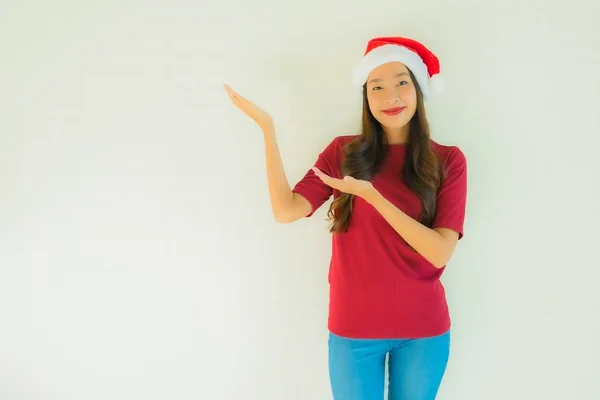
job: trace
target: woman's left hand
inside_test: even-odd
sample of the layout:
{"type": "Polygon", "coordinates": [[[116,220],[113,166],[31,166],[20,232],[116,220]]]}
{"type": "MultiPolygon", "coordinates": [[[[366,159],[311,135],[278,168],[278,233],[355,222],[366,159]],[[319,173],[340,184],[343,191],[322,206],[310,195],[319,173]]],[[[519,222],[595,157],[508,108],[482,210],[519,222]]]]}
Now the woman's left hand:
{"type": "Polygon", "coordinates": [[[356,179],[350,176],[346,176],[342,179],[334,178],[324,173],[314,166],[312,169],[317,176],[327,185],[344,193],[348,193],[360,197],[369,202],[373,200],[378,193],[370,181],[356,179]]]}

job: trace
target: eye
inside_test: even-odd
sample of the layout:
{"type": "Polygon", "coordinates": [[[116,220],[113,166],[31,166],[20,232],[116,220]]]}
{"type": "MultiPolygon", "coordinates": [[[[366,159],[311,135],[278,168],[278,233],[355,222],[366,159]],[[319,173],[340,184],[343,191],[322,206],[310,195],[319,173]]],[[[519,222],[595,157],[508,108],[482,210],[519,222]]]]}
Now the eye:
{"type": "MultiPolygon", "coordinates": [[[[401,86],[403,86],[409,84],[409,82],[405,80],[401,81],[400,81],[398,85],[401,86]]],[[[379,90],[383,88],[380,86],[375,86],[370,89],[374,91],[379,90]]]]}

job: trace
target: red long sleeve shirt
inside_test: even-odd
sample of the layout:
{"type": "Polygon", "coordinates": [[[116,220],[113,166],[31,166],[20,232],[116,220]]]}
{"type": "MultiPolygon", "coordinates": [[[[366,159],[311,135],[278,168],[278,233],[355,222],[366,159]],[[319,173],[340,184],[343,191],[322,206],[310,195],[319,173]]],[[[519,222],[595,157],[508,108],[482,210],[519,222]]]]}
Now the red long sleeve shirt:
{"type": "MultiPolygon", "coordinates": [[[[385,219],[367,201],[355,196],[350,224],[347,232],[332,234],[332,253],[329,265],[328,279],[330,290],[328,328],[332,333],[342,336],[356,338],[412,338],[433,336],[444,333],[450,328],[450,318],[444,288],[440,280],[445,268],[437,268],[410,247],[385,219]]],[[[438,192],[436,213],[432,227],[444,227],[457,231],[462,239],[465,214],[467,179],[467,167],[465,155],[458,147],[441,145],[432,141],[433,150],[445,166],[447,175],[438,192]]],[[[391,144],[386,158],[379,172],[370,180],[382,195],[412,218],[418,218],[421,208],[420,200],[403,182],[401,177],[407,146],[402,144],[391,144]]],[[[333,195],[335,199],[341,193],[325,184],[309,169],[304,177],[294,186],[293,191],[305,197],[313,206],[308,218],[333,195]]],[[[325,173],[337,178],[341,178],[342,147],[357,136],[338,136],[320,153],[314,165],[325,173]]]]}

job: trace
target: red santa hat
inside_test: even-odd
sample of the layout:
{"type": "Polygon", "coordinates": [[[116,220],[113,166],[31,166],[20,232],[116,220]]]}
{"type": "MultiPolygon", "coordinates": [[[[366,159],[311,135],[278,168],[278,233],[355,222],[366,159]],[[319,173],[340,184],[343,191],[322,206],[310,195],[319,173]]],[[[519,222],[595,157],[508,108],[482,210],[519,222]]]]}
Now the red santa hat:
{"type": "Polygon", "coordinates": [[[421,89],[424,98],[428,98],[432,91],[439,92],[443,90],[444,83],[440,74],[440,66],[438,58],[428,49],[422,44],[412,39],[400,37],[377,37],[369,41],[363,56],[354,69],[353,74],[353,85],[360,88],[366,83],[368,76],[372,70],[381,65],[388,62],[395,61],[402,62],[414,75],[421,89]]]}

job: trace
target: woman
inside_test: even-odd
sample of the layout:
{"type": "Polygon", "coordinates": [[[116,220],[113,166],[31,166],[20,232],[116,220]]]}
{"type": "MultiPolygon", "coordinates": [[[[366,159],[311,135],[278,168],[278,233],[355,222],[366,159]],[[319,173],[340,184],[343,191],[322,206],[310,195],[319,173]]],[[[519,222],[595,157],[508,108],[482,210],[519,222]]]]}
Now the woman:
{"type": "Polygon", "coordinates": [[[466,157],[458,147],[442,145],[431,139],[423,104],[440,69],[437,57],[423,45],[414,40],[396,37],[383,37],[370,40],[364,55],[354,70],[354,83],[363,89],[362,127],[359,135],[338,136],[321,152],[314,166],[292,189],[288,183],[279,153],[272,119],[269,114],[225,85],[233,103],[258,123],[264,135],[268,183],[273,212],[277,221],[288,223],[311,215],[333,195],[329,212],[333,244],[328,278],[330,286],[329,321],[329,363],[332,392],[335,400],[382,400],[384,396],[385,357],[389,356],[389,400],[429,400],[435,398],[447,365],[450,345],[450,319],[444,289],[440,278],[458,242],[463,236],[467,183],[466,157]]]}

